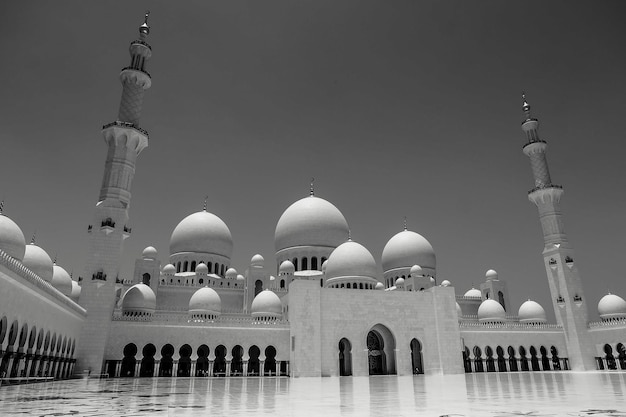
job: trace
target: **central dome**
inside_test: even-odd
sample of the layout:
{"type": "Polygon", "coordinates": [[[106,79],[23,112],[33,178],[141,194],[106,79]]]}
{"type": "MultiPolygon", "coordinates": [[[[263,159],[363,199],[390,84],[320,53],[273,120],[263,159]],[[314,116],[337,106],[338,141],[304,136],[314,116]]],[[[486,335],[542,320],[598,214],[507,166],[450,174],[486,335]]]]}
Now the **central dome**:
{"type": "Polygon", "coordinates": [[[424,237],[417,233],[407,230],[405,230],[396,234],[388,241],[383,250],[382,255],[382,263],[383,271],[388,271],[398,268],[409,268],[414,265],[418,265],[423,268],[427,268],[434,271],[436,268],[436,260],[435,253],[430,243],[424,237]]]}
{"type": "Polygon", "coordinates": [[[299,246],[312,246],[337,247],[348,239],[349,231],[347,221],[339,210],[332,204],[324,199],[313,196],[309,196],[298,200],[286,209],[278,221],[275,232],[275,247],[277,251],[287,248],[299,246]]]}
{"type": "Polygon", "coordinates": [[[232,254],[233,246],[232,236],[228,227],[220,218],[215,215],[205,211],[201,211],[192,214],[183,219],[176,227],[172,233],[170,240],[170,255],[183,252],[196,252],[220,255],[230,259],[232,254]]]}

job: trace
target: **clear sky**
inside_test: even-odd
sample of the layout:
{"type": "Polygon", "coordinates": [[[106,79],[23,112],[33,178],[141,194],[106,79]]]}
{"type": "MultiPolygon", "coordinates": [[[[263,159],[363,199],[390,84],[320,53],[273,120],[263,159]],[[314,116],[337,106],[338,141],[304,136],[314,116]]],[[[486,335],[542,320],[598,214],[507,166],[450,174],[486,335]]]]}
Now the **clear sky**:
{"type": "Polygon", "coordinates": [[[0,194],[5,198],[5,213],[20,225],[28,241],[36,229],[38,243],[76,276],[83,273],[88,231],[102,178],[106,149],[99,128],[116,118],[121,91],[117,73],[130,62],[127,47],[136,37],[145,9],[150,9],[152,57],[147,66],[154,84],[146,94],[141,125],[150,132],[150,146],[138,157],[130,214],[133,235],[126,242],[121,277],[132,277],[134,261],[148,244],[156,247],[164,265],[168,259],[170,234],[182,217],[202,209],[204,197],[209,194],[208,209],[229,224],[235,242],[233,266],[243,272],[254,253],[261,253],[272,267],[274,227],[285,207],[308,194],[310,177],[315,177],[316,195],[334,203],[348,220],[354,240],[366,246],[378,261],[386,241],[401,229],[406,215],[409,228],[425,236],[436,250],[438,280],[449,279],[460,294],[483,280],[486,269],[495,268],[508,283],[514,310],[530,296],[553,315],[542,258],[543,243],[536,207],[526,199],[533,182],[528,160],[524,157],[520,92],[525,89],[543,139],[549,142],[548,155],[553,181],[566,187],[562,205],[567,233],[574,246],[592,316],[598,301],[608,290],[626,297],[624,265],[626,196],[624,117],[626,113],[625,2],[518,1],[443,2],[334,1],[178,1],[174,2],[82,1],[5,1],[0,3],[0,144],[0,194]]]}

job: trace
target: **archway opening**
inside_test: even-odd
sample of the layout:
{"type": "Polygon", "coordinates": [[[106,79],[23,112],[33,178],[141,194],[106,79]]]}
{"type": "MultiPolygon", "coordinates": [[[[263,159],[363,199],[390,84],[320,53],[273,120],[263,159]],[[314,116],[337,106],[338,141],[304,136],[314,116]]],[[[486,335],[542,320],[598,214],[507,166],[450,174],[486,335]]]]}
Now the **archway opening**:
{"type": "Polygon", "coordinates": [[[560,359],[558,355],[558,352],[555,346],[551,346],[550,353],[551,351],[552,358],[553,370],[561,370],[560,359]]]}
{"type": "Polygon", "coordinates": [[[259,369],[260,361],[259,363],[260,350],[255,344],[249,348],[248,355],[249,355],[248,368],[248,375],[252,376],[256,375],[257,377],[259,374],[259,369]]]}
{"type": "Polygon", "coordinates": [[[339,350],[339,376],[348,376],[352,375],[352,371],[351,344],[348,339],[342,338],[339,342],[338,346],[339,350]]]}
{"type": "Polygon", "coordinates": [[[469,347],[465,346],[462,352],[464,364],[464,369],[466,373],[471,373],[472,371],[470,355],[469,347]]]}
{"type": "Polygon", "coordinates": [[[222,377],[226,376],[226,362],[225,358],[227,353],[227,349],[224,345],[220,345],[216,347],[215,352],[216,357],[213,366],[213,375],[216,376],[222,376],[222,377]]]}
{"type": "Polygon", "coordinates": [[[509,357],[509,371],[513,372],[517,372],[518,370],[516,355],[515,349],[511,346],[509,346],[507,350],[509,357]]]}
{"type": "Polygon", "coordinates": [[[496,349],[497,359],[498,371],[501,372],[507,372],[506,363],[506,361],[504,357],[504,351],[502,347],[500,346],[499,345],[496,349]]]}
{"type": "Polygon", "coordinates": [[[550,361],[547,355],[547,349],[543,346],[541,346],[540,349],[541,357],[542,367],[544,371],[548,371],[551,370],[550,363],[550,361]]]}
{"type": "Polygon", "coordinates": [[[208,356],[210,351],[208,346],[205,344],[203,344],[198,347],[197,352],[198,358],[196,362],[196,366],[195,377],[203,377],[208,376],[209,363],[208,356]]]}
{"type": "Polygon", "coordinates": [[[256,280],[255,283],[255,298],[261,291],[262,293],[263,287],[262,289],[263,284],[261,280],[256,280]]]}
{"type": "Polygon", "coordinates": [[[191,359],[190,357],[192,353],[192,347],[188,344],[183,344],[179,350],[180,359],[179,360],[178,367],[177,376],[182,377],[189,377],[191,368],[191,359]]]}
{"type": "Polygon", "coordinates": [[[129,343],[124,347],[123,351],[124,357],[122,361],[120,375],[122,377],[134,377],[136,361],[135,356],[138,350],[136,345],[133,343],[129,343]]]}
{"type": "Polygon", "coordinates": [[[537,357],[537,352],[535,347],[531,345],[530,349],[532,370],[535,371],[540,371],[539,361],[537,357]]]}
{"type": "Polygon", "coordinates": [[[151,277],[149,273],[144,273],[142,276],[142,283],[148,286],[150,286],[151,277]]]}
{"type": "Polygon", "coordinates": [[[529,366],[528,361],[526,355],[526,349],[522,346],[519,347],[520,358],[520,362],[521,370],[524,371],[529,371],[529,366]]]}
{"type": "Polygon", "coordinates": [[[491,347],[487,346],[485,349],[485,353],[487,357],[486,359],[487,371],[488,372],[494,372],[496,371],[495,366],[495,362],[493,356],[493,351],[491,347]]]}
{"type": "Polygon", "coordinates": [[[484,369],[482,357],[482,353],[481,349],[477,346],[476,345],[473,349],[474,361],[474,371],[477,372],[484,372],[484,369]]]}
{"type": "Polygon", "coordinates": [[[424,369],[422,361],[422,344],[415,338],[411,340],[410,345],[412,365],[412,370],[413,374],[424,374],[424,369]]]}
{"type": "Polygon", "coordinates": [[[277,374],[276,369],[276,349],[270,345],[265,350],[265,356],[266,358],[264,364],[264,375],[272,376],[277,374]]]}
{"type": "Polygon", "coordinates": [[[156,348],[154,344],[149,343],[143,347],[142,352],[143,357],[141,363],[139,377],[152,377],[154,374],[155,362],[154,357],[156,353],[156,348]]]}
{"type": "Polygon", "coordinates": [[[607,367],[609,370],[613,370],[617,369],[616,362],[611,345],[607,344],[604,345],[605,359],[606,359],[607,367]]]}
{"type": "Polygon", "coordinates": [[[174,353],[174,348],[171,344],[167,344],[162,347],[161,352],[161,359],[160,363],[159,376],[166,377],[171,377],[172,375],[173,361],[172,357],[174,353]]]}
{"type": "Polygon", "coordinates": [[[243,358],[244,350],[239,344],[233,347],[231,353],[232,357],[231,366],[231,376],[238,376],[243,375],[243,358]]]}

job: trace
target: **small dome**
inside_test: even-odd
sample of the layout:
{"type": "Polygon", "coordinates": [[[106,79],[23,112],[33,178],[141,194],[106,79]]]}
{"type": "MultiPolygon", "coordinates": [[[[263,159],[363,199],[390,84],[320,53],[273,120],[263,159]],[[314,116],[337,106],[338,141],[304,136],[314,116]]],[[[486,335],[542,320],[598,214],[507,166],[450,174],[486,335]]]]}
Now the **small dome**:
{"type": "Polygon", "coordinates": [[[192,214],[184,218],[176,227],[172,233],[170,240],[170,254],[173,255],[177,253],[187,252],[204,253],[220,255],[230,259],[232,254],[233,246],[232,236],[230,231],[226,224],[217,216],[211,213],[204,211],[200,211],[192,214]]]}
{"type": "Polygon", "coordinates": [[[405,281],[405,279],[400,277],[395,282],[396,287],[404,287],[405,281]]]}
{"type": "Polygon", "coordinates": [[[456,309],[457,315],[459,319],[462,317],[462,310],[459,304],[457,303],[459,302],[454,303],[456,304],[456,309]]]}
{"type": "Polygon", "coordinates": [[[260,292],[254,299],[251,306],[251,313],[252,317],[280,317],[282,314],[282,304],[279,297],[272,291],[267,289],[260,292]]]}
{"type": "Polygon", "coordinates": [[[542,306],[538,303],[529,299],[521,305],[518,311],[518,316],[521,323],[532,323],[536,322],[545,323],[546,321],[546,315],[545,311],[542,306]]]}
{"type": "Polygon", "coordinates": [[[25,253],[22,261],[24,265],[41,278],[48,282],[52,282],[53,272],[53,262],[47,253],[40,247],[34,244],[30,244],[25,246],[25,253]]]}
{"type": "Polygon", "coordinates": [[[168,275],[174,275],[176,272],[176,267],[172,264],[167,264],[163,269],[163,274],[168,275]]]}
{"type": "Polygon", "coordinates": [[[226,271],[225,276],[228,279],[236,279],[237,277],[237,273],[236,269],[232,268],[230,268],[226,271]]]}
{"type": "Polygon", "coordinates": [[[383,283],[379,282],[375,285],[375,289],[378,290],[384,290],[384,288],[385,288],[383,283]]]}
{"type": "Polygon", "coordinates": [[[626,318],[626,301],[621,297],[614,294],[608,293],[599,301],[598,306],[598,312],[601,318],[601,319],[605,320],[609,319],[626,318]]]}
{"type": "Polygon", "coordinates": [[[205,275],[209,273],[208,266],[204,263],[202,262],[196,265],[195,272],[196,274],[205,275]]]}
{"type": "Polygon", "coordinates": [[[376,263],[372,255],[365,247],[358,243],[350,240],[340,245],[333,251],[329,257],[326,272],[326,278],[330,279],[346,277],[363,277],[376,279],[378,272],[376,263]]]}
{"type": "Polygon", "coordinates": [[[275,247],[277,252],[283,249],[298,246],[311,246],[336,247],[346,240],[349,234],[348,224],[342,213],[332,204],[324,199],[313,196],[309,196],[296,201],[285,210],[278,221],[275,232],[275,247]]]}
{"type": "Polygon", "coordinates": [[[430,243],[422,236],[411,231],[405,230],[396,234],[388,241],[383,250],[382,255],[382,267],[385,272],[398,268],[406,268],[417,264],[424,268],[428,268],[434,271],[436,268],[436,260],[435,253],[430,243]]]}
{"type": "Polygon", "coordinates": [[[482,292],[479,290],[473,287],[471,289],[467,291],[464,295],[464,297],[481,298],[482,298],[482,292]]]}
{"type": "Polygon", "coordinates": [[[82,288],[81,287],[77,282],[72,280],[72,289],[70,297],[73,301],[78,302],[78,300],[79,300],[82,288]]]}
{"type": "Polygon", "coordinates": [[[288,260],[284,260],[280,265],[279,270],[279,275],[286,274],[294,274],[295,270],[295,266],[294,265],[291,261],[288,260]]]}
{"type": "Polygon", "coordinates": [[[451,282],[448,280],[443,280],[440,285],[440,286],[445,287],[451,286],[451,282]]]}
{"type": "Polygon", "coordinates": [[[500,303],[492,299],[485,299],[480,305],[478,311],[478,318],[480,322],[503,322],[506,316],[506,312],[500,303]]]}
{"type": "Polygon", "coordinates": [[[498,275],[496,271],[492,269],[489,269],[486,273],[486,280],[496,280],[498,279],[498,275]]]}
{"type": "Polygon", "coordinates": [[[434,286],[436,283],[435,279],[432,277],[430,277],[429,280],[431,285],[434,286]]]}
{"type": "Polygon", "coordinates": [[[126,291],[122,299],[122,309],[124,314],[134,313],[147,314],[153,314],[156,307],[156,296],[150,287],[141,283],[139,284],[135,284],[126,291]]]}
{"type": "Polygon", "coordinates": [[[419,276],[421,276],[423,273],[421,266],[417,265],[413,265],[410,270],[410,275],[414,277],[419,276]]]}
{"type": "Polygon", "coordinates": [[[18,225],[9,218],[4,215],[0,214],[0,250],[2,250],[12,257],[20,261],[24,258],[26,245],[24,236],[18,225]]]}
{"type": "Polygon", "coordinates": [[[57,265],[53,265],[53,274],[51,282],[52,286],[68,297],[72,294],[72,279],[65,269],[57,265]]]}
{"type": "Polygon", "coordinates": [[[237,281],[245,281],[245,277],[243,275],[239,274],[238,274],[236,278],[237,281]]]}
{"type": "Polygon", "coordinates": [[[142,254],[142,258],[147,259],[156,260],[158,256],[157,250],[153,247],[152,246],[148,246],[143,250],[142,254]]]}
{"type": "Polygon", "coordinates": [[[211,288],[207,287],[204,287],[197,290],[192,296],[189,302],[188,311],[190,315],[208,315],[219,316],[221,313],[221,300],[219,294],[211,288]]]}
{"type": "Polygon", "coordinates": [[[263,256],[259,254],[257,254],[252,257],[250,262],[251,266],[256,267],[263,267],[265,261],[263,256]]]}

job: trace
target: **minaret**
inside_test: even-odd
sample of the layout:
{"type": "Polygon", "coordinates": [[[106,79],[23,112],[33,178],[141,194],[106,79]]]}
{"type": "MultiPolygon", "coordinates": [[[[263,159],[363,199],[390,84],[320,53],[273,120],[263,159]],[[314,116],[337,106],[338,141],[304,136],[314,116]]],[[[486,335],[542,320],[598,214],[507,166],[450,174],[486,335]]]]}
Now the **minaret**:
{"type": "Polygon", "coordinates": [[[92,224],[88,228],[89,250],[79,303],[87,310],[87,318],[83,326],[78,348],[76,372],[81,374],[85,370],[90,370],[92,374],[102,373],[104,351],[107,343],[115,300],[116,285],[124,240],[130,235],[131,230],[128,226],[128,213],[131,196],[131,185],[135,170],[136,159],[140,152],[148,146],[148,133],[138,125],[141,113],[144,91],[151,87],[151,77],[145,69],[146,62],[151,56],[151,47],[147,42],[150,29],[147,23],[149,12],[146,12],[144,23],[139,27],[139,39],[131,42],[129,49],[131,60],[130,66],[123,68],[120,74],[123,91],[117,120],[103,126],[102,133],[108,148],[102,184],[92,224]]]}
{"type": "Polygon", "coordinates": [[[560,204],[560,199],[563,193],[563,187],[552,183],[546,157],[547,142],[538,137],[538,120],[531,117],[530,107],[523,93],[523,104],[524,120],[521,125],[527,140],[522,150],[529,158],[536,186],[528,194],[529,199],[537,205],[544,238],[544,246],[543,255],[557,323],[563,327],[565,335],[570,365],[573,370],[596,370],[593,347],[589,340],[588,329],[588,312],[581,279],[577,270],[573,248],[565,234],[560,204]]]}

